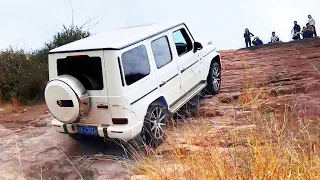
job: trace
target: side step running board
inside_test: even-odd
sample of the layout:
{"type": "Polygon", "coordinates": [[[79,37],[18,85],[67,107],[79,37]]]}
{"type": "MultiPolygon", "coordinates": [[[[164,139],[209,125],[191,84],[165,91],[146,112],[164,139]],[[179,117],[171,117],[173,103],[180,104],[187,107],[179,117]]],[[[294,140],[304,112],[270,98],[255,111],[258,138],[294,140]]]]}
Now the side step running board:
{"type": "Polygon", "coordinates": [[[207,85],[206,81],[201,81],[189,91],[186,93],[184,95],[171,105],[169,106],[169,110],[171,113],[175,113],[176,112],[184,105],[189,101],[197,94],[207,86],[207,85]]]}

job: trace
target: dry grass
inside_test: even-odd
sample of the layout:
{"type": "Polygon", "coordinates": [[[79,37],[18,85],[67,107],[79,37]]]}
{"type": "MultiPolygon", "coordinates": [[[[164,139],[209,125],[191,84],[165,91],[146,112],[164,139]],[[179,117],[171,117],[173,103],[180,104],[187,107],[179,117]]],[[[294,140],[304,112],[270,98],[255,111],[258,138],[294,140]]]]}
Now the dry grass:
{"type": "Polygon", "coordinates": [[[277,109],[270,108],[266,104],[273,99],[261,89],[255,88],[251,88],[246,90],[233,105],[235,107],[233,110],[229,108],[229,113],[234,115],[213,118],[203,117],[196,117],[192,122],[182,123],[183,125],[173,127],[169,133],[167,141],[154,152],[153,155],[139,162],[139,167],[134,167],[135,173],[145,175],[150,179],[154,180],[161,179],[192,179],[196,180],[211,179],[320,179],[320,119],[309,119],[301,114],[301,107],[298,100],[287,103],[277,109]]]}
{"type": "Polygon", "coordinates": [[[0,115],[3,114],[11,113],[16,111],[22,107],[22,105],[18,100],[14,99],[12,99],[11,103],[2,103],[0,100],[0,109],[2,109],[4,110],[0,112],[0,115]]]}

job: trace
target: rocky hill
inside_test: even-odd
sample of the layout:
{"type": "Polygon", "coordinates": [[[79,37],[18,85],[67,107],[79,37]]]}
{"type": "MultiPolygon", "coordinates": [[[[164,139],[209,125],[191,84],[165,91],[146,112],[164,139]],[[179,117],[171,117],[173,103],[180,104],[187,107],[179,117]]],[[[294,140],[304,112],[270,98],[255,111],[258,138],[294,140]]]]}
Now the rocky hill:
{"type": "Polygon", "coordinates": [[[270,44],[259,47],[255,47],[251,48],[232,51],[221,51],[224,60],[223,69],[222,93],[227,94],[239,94],[251,87],[258,88],[279,99],[292,97],[296,97],[299,95],[307,96],[310,98],[303,103],[310,103],[307,109],[308,113],[310,110],[310,115],[316,116],[320,115],[319,103],[320,93],[320,39],[314,40],[306,40],[295,42],[276,44],[270,44]]]}
{"type": "Polygon", "coordinates": [[[33,107],[24,107],[10,111],[3,110],[0,114],[0,168],[3,172],[0,179],[17,179],[22,176],[28,179],[50,178],[55,179],[76,179],[82,176],[85,179],[140,179],[144,178],[155,179],[212,179],[233,179],[237,177],[241,179],[297,179],[298,174],[305,179],[318,179],[320,172],[320,76],[320,39],[314,39],[288,43],[270,44],[245,49],[221,51],[223,64],[222,71],[222,88],[219,96],[202,98],[198,115],[189,115],[182,119],[173,120],[167,141],[156,150],[151,151],[151,156],[147,158],[138,156],[135,151],[131,152],[135,165],[124,161],[130,154],[114,143],[105,142],[82,144],[73,141],[67,137],[56,133],[50,126],[50,116],[45,105],[41,105],[33,107]]]}

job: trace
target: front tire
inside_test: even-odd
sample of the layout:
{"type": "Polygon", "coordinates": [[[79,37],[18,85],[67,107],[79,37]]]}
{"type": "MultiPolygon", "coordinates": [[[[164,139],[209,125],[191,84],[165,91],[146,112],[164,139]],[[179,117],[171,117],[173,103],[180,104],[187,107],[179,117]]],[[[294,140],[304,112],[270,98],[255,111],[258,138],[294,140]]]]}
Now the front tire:
{"type": "Polygon", "coordinates": [[[210,66],[209,73],[207,79],[207,85],[206,89],[211,95],[215,95],[219,93],[221,84],[221,68],[218,62],[213,61],[210,66]]]}
{"type": "Polygon", "coordinates": [[[168,108],[164,105],[160,103],[156,102],[157,103],[152,103],[149,107],[146,115],[144,121],[144,125],[141,133],[143,137],[144,141],[144,143],[148,146],[156,147],[160,145],[164,140],[166,136],[166,130],[170,115],[169,114],[168,108]]]}

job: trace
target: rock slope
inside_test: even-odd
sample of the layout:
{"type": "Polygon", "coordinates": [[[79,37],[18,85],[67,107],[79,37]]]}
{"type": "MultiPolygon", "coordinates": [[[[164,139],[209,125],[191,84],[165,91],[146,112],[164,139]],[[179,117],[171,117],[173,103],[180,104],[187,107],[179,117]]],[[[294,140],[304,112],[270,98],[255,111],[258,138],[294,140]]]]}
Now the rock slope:
{"type": "MultiPolygon", "coordinates": [[[[175,147],[182,147],[184,153],[203,150],[208,142],[213,143],[223,151],[225,147],[230,147],[223,135],[230,127],[240,130],[254,128],[256,127],[247,123],[243,124],[237,122],[231,123],[225,119],[238,119],[251,113],[248,111],[235,112],[235,101],[240,100],[246,102],[250,97],[245,95],[255,93],[259,96],[268,96],[267,106],[284,112],[284,102],[298,101],[300,110],[305,117],[312,118],[320,117],[320,40],[315,40],[305,40],[291,43],[275,44],[237,50],[221,51],[223,64],[222,71],[222,87],[221,92],[218,96],[206,99],[201,103],[200,114],[207,123],[213,124],[214,129],[200,130],[203,137],[207,137],[207,141],[199,141],[199,134],[195,134],[186,127],[197,127],[199,122],[197,117],[192,117],[187,126],[180,126],[181,131],[172,131],[170,134],[176,141],[166,142],[169,148],[171,143],[175,143],[175,147]],[[256,92],[250,92],[251,87],[256,92]],[[187,144],[192,141],[192,145],[187,144]]],[[[20,176],[30,179],[38,179],[42,178],[49,179],[80,179],[79,173],[86,179],[128,179],[130,172],[126,167],[113,161],[105,160],[105,157],[117,156],[128,159],[128,154],[114,143],[94,143],[80,144],[63,135],[54,132],[50,126],[50,116],[45,105],[22,108],[24,110],[10,113],[0,113],[0,169],[4,172],[0,174],[0,179],[16,179],[20,176]]],[[[164,154],[172,149],[160,149],[164,154]]]]}

